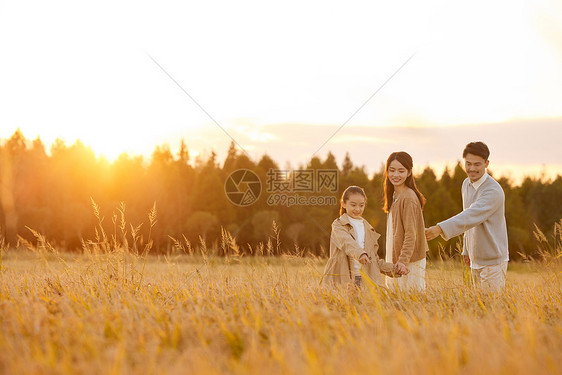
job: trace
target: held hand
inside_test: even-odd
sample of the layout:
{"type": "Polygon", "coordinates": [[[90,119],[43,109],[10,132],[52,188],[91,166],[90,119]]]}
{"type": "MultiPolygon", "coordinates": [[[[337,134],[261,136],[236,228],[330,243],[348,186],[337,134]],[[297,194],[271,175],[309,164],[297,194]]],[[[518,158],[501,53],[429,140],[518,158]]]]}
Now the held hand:
{"type": "Polygon", "coordinates": [[[428,241],[432,240],[437,237],[443,233],[441,228],[437,225],[436,225],[429,228],[426,228],[425,231],[426,240],[428,241]]]}
{"type": "Polygon", "coordinates": [[[463,255],[463,259],[465,264],[468,266],[470,266],[471,263],[470,260],[469,256],[465,255],[463,255]]]}
{"type": "Polygon", "coordinates": [[[371,264],[371,260],[368,256],[368,255],[364,253],[359,257],[358,261],[362,264],[371,264]]]}
{"type": "Polygon", "coordinates": [[[397,262],[395,265],[395,273],[399,274],[400,275],[405,275],[409,273],[410,272],[406,265],[400,262],[397,262]]]}

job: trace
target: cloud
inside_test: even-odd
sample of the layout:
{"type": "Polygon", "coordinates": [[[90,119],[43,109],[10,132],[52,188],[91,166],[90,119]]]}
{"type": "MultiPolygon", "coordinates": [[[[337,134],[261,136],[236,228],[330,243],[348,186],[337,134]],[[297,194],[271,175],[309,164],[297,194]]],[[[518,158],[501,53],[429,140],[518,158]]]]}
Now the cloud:
{"type": "Polygon", "coordinates": [[[372,144],[381,143],[387,143],[390,141],[383,138],[370,136],[356,135],[351,135],[345,134],[347,135],[336,135],[329,141],[333,144],[338,144],[345,143],[343,144],[356,143],[368,143],[372,144]]]}
{"type": "MultiPolygon", "coordinates": [[[[462,158],[462,151],[467,142],[479,140],[486,142],[491,150],[490,160],[495,167],[519,165],[536,168],[543,166],[555,166],[561,164],[560,151],[560,139],[562,139],[562,118],[542,119],[514,120],[508,122],[453,126],[395,127],[345,126],[338,131],[335,136],[329,139],[339,127],[338,125],[275,124],[244,127],[239,126],[229,129],[229,133],[241,144],[254,146],[246,148],[257,161],[265,152],[281,165],[286,162],[296,164],[308,162],[315,152],[326,142],[316,155],[323,158],[331,151],[341,163],[346,152],[350,153],[352,160],[359,165],[365,165],[368,171],[373,172],[377,170],[391,152],[402,150],[411,153],[417,165],[444,165],[454,163],[462,158]]],[[[197,143],[192,145],[188,143],[188,147],[214,149],[220,158],[230,142],[229,138],[213,127],[207,127],[204,134],[197,137],[197,143]]]]}
{"type": "MultiPolygon", "coordinates": [[[[340,125],[285,123],[281,124],[257,125],[248,120],[246,126],[242,119],[226,129],[228,134],[214,124],[192,129],[182,134],[178,133],[169,142],[172,152],[178,151],[181,137],[185,139],[191,155],[208,155],[211,150],[216,151],[218,160],[223,160],[233,137],[256,162],[266,153],[282,167],[304,165],[312,158],[314,152],[320,148],[316,156],[324,159],[331,151],[340,165],[348,151],[355,165],[364,165],[368,173],[378,172],[390,153],[396,151],[405,151],[411,154],[418,171],[429,165],[439,171],[446,166],[451,166],[462,159],[462,150],[468,142],[480,140],[488,144],[491,151],[490,159],[492,172],[502,175],[509,175],[517,179],[528,174],[552,176],[562,173],[562,160],[560,152],[560,140],[562,136],[562,117],[554,118],[512,120],[507,122],[472,125],[447,126],[381,127],[348,125],[340,129],[340,125]]],[[[152,150],[160,141],[153,138],[152,150]]]]}
{"type": "MultiPolygon", "coordinates": [[[[462,151],[468,142],[480,140],[488,144],[491,150],[491,165],[493,170],[500,173],[509,173],[513,175],[529,174],[533,171],[550,175],[562,172],[562,166],[560,156],[560,139],[562,139],[562,118],[514,120],[508,122],[473,125],[421,127],[383,127],[349,126],[344,127],[320,149],[317,156],[324,159],[328,152],[332,152],[340,164],[346,152],[350,153],[353,162],[357,165],[364,165],[369,173],[377,171],[391,152],[402,150],[410,153],[419,168],[429,165],[440,168],[454,164],[462,159],[462,151]]],[[[340,126],[331,125],[272,124],[261,127],[261,133],[276,135],[268,142],[253,143],[257,146],[252,151],[252,155],[257,159],[266,153],[281,165],[287,162],[296,165],[308,162],[314,153],[340,126]]],[[[251,142],[251,137],[247,134],[234,132],[232,136],[241,137],[243,143],[251,142]]]]}

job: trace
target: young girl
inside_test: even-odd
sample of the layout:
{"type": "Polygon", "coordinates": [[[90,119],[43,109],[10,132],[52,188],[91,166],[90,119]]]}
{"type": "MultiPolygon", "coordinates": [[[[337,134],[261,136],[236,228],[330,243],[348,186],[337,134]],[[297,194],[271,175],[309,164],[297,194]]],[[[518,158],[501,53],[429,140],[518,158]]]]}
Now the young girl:
{"type": "Polygon", "coordinates": [[[344,192],[341,199],[340,217],[334,220],[330,239],[330,258],[326,266],[323,277],[323,284],[344,285],[353,282],[356,286],[361,286],[361,268],[378,286],[385,286],[381,273],[406,272],[405,268],[397,270],[392,263],[381,260],[377,255],[378,245],[377,241],[380,236],[374,229],[362,216],[367,200],[365,193],[362,188],[355,186],[350,186],[344,192]]]}
{"type": "Polygon", "coordinates": [[[396,263],[401,266],[406,266],[411,272],[407,275],[397,279],[387,278],[386,283],[387,287],[392,289],[397,288],[406,291],[416,290],[421,291],[425,290],[425,279],[426,253],[428,249],[425,232],[422,210],[425,203],[425,199],[416,186],[412,173],[413,161],[410,155],[405,152],[393,152],[386,161],[384,186],[385,198],[384,211],[388,214],[386,236],[386,261],[396,263]]]}

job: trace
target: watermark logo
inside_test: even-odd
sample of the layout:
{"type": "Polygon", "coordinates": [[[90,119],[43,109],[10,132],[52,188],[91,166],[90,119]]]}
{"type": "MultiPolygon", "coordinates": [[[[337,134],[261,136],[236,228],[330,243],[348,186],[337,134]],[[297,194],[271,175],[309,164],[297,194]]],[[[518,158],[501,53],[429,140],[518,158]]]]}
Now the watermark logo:
{"type": "Polygon", "coordinates": [[[231,173],[226,179],[224,188],[227,198],[234,204],[238,206],[247,206],[251,205],[257,201],[261,193],[262,187],[260,179],[253,171],[246,169],[240,169],[231,173]]]}
{"type": "MultiPolygon", "coordinates": [[[[265,202],[270,206],[302,206],[337,205],[338,201],[334,194],[338,192],[339,183],[337,169],[300,169],[296,170],[276,169],[269,169],[266,174],[266,191],[269,195],[265,202]],[[329,193],[326,195],[318,195],[318,193],[329,193]]],[[[247,169],[241,169],[233,172],[229,175],[225,183],[225,192],[229,200],[237,206],[248,206],[256,202],[260,195],[262,187],[259,177],[253,172],[247,169]]]]}
{"type": "Polygon", "coordinates": [[[309,169],[289,170],[269,169],[267,173],[267,193],[273,193],[296,192],[318,193],[326,190],[331,193],[336,193],[338,190],[338,169],[309,169]]]}

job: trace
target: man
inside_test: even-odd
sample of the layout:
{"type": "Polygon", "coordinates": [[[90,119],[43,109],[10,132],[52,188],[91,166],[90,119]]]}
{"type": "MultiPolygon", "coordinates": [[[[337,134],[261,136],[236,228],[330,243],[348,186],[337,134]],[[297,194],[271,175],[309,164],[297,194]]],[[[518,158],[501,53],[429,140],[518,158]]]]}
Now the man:
{"type": "Polygon", "coordinates": [[[472,142],[467,145],[462,153],[468,178],[463,181],[462,189],[463,211],[455,216],[426,229],[426,240],[431,240],[440,235],[447,240],[464,232],[463,258],[466,264],[470,266],[475,284],[487,290],[496,291],[504,289],[508,262],[509,258],[507,231],[505,216],[505,196],[500,184],[485,172],[489,162],[488,158],[490,153],[488,147],[482,142],[472,142]]]}

